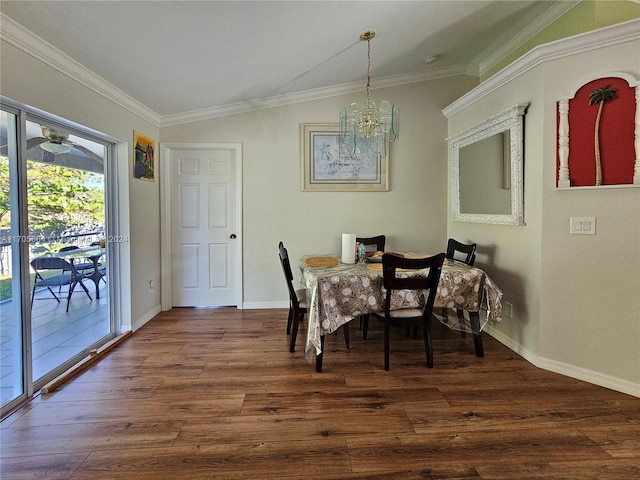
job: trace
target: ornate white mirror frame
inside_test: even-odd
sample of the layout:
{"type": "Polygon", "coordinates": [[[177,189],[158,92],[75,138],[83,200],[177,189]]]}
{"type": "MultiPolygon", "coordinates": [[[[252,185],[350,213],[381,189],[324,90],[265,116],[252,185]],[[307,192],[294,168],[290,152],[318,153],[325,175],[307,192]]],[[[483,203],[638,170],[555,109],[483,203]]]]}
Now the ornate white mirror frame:
{"type": "MultiPolygon", "coordinates": [[[[523,168],[523,154],[524,150],[523,129],[523,120],[528,104],[518,104],[479,123],[474,126],[448,138],[449,148],[449,164],[452,219],[459,221],[514,225],[524,225],[523,168]],[[462,212],[461,207],[460,156],[460,149],[505,132],[509,132],[509,162],[505,167],[503,173],[508,178],[503,179],[505,184],[510,185],[510,213],[476,213],[462,212]]],[[[478,189],[484,188],[481,181],[476,185],[478,189]]]]}

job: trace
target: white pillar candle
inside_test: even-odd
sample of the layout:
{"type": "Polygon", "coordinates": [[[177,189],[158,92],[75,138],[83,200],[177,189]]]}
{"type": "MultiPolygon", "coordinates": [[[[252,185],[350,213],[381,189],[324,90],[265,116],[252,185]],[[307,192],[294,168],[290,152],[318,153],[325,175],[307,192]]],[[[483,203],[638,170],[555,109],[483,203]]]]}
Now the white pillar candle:
{"type": "Polygon", "coordinates": [[[349,264],[355,263],[355,252],[356,234],[342,234],[342,263],[349,264]]]}

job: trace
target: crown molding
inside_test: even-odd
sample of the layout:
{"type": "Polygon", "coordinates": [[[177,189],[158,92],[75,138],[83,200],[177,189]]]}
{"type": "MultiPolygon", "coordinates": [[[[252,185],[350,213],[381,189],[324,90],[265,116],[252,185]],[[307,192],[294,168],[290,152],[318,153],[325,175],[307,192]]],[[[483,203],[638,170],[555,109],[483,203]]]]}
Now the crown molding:
{"type": "Polygon", "coordinates": [[[502,87],[521,75],[542,63],[571,56],[614,45],[640,39],[640,18],[629,21],[540,45],[536,47],[492,76],[484,82],[442,110],[443,114],[448,118],[458,113],[472,104],[502,87]]]}
{"type": "MultiPolygon", "coordinates": [[[[241,102],[192,111],[161,117],[160,126],[163,127],[199,121],[287,105],[311,101],[347,94],[362,92],[364,88],[362,80],[360,81],[288,94],[241,102]]],[[[464,66],[455,65],[446,67],[434,68],[417,73],[376,78],[373,90],[390,87],[465,74],[470,74],[464,66]]]]}
{"type": "MultiPolygon", "coordinates": [[[[0,12],[0,39],[10,44],[47,65],[159,128],[174,125],[244,113],[280,106],[310,101],[345,94],[355,93],[363,90],[362,82],[356,82],[312,90],[219,106],[169,115],[161,116],[105,80],[9,17],[0,12]]],[[[447,67],[432,68],[418,73],[386,77],[376,79],[376,89],[395,86],[462,74],[469,74],[463,66],[456,65],[447,67]]]]}
{"type": "Polygon", "coordinates": [[[479,75],[483,75],[494,67],[556,20],[581,3],[580,0],[565,1],[558,2],[553,5],[533,21],[524,25],[515,25],[516,32],[511,36],[507,42],[491,46],[477,57],[479,60],[479,75]]]}
{"type": "Polygon", "coordinates": [[[0,12],[0,39],[12,45],[52,68],[69,77],[86,87],[156,126],[160,126],[160,116],[147,107],[108,82],[70,57],[15,21],[0,12]]]}

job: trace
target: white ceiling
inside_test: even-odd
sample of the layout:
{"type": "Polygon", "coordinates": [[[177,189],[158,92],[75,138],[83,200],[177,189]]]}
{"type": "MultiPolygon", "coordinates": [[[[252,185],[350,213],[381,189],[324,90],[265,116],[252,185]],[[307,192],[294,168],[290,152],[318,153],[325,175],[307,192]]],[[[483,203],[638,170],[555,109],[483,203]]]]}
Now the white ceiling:
{"type": "Polygon", "coordinates": [[[577,2],[533,1],[227,1],[1,1],[0,7],[5,27],[16,22],[51,46],[65,54],[56,58],[57,64],[69,63],[77,72],[78,63],[124,96],[136,100],[163,124],[176,123],[181,119],[197,116],[216,116],[259,108],[268,103],[283,103],[331,94],[363,90],[366,82],[367,45],[358,38],[365,30],[373,29],[378,33],[371,43],[372,88],[459,73],[481,74],[571,7],[577,2]],[[442,59],[429,67],[424,60],[439,54],[442,59]]]}

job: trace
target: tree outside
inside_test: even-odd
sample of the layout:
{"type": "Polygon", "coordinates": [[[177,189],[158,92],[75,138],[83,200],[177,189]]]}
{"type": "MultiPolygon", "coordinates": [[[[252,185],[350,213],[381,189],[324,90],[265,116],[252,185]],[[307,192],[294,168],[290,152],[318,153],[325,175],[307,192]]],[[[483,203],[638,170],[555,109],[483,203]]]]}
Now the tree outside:
{"type": "MultiPolygon", "coordinates": [[[[65,233],[72,231],[79,232],[85,230],[87,226],[94,229],[104,225],[104,188],[103,175],[77,169],[73,169],[53,164],[27,161],[27,196],[29,216],[29,239],[33,245],[33,239],[42,239],[38,243],[38,251],[48,250],[57,251],[61,245],[60,241],[65,233]]],[[[5,156],[0,163],[0,233],[2,253],[2,262],[0,274],[0,300],[7,298],[2,292],[6,290],[4,283],[10,283],[9,262],[10,255],[5,254],[10,250],[10,225],[11,219],[9,189],[9,164],[5,156]]],[[[10,284],[8,290],[10,295],[10,284]]]]}

